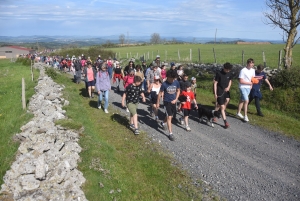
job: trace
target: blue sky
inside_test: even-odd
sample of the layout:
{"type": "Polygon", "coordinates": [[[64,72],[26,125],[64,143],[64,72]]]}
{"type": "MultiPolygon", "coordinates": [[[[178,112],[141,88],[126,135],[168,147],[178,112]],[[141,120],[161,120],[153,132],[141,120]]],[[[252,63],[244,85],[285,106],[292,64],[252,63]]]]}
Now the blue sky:
{"type": "Polygon", "coordinates": [[[203,37],[214,37],[217,28],[217,38],[223,37],[230,38],[242,38],[272,40],[282,40],[282,30],[264,24],[265,18],[262,11],[266,11],[265,0],[152,0],[84,0],[50,0],[0,0],[0,21],[1,27],[0,36],[41,35],[46,35],[53,36],[57,35],[84,36],[105,36],[122,34],[132,36],[149,36],[153,33],[159,33],[161,38],[169,36],[176,38],[180,36],[203,37]]]}

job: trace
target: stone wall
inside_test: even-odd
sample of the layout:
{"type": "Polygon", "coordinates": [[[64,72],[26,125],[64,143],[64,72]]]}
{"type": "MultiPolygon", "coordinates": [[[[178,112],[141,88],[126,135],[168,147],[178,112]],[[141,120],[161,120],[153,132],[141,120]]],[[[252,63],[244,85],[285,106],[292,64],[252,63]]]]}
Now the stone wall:
{"type": "Polygon", "coordinates": [[[86,181],[82,173],[77,168],[77,164],[80,160],[80,156],[81,148],[78,144],[79,136],[78,132],[66,129],[60,126],[56,126],[54,121],[67,118],[63,109],[63,105],[69,105],[68,101],[62,98],[62,92],[64,87],[57,84],[49,77],[44,72],[43,64],[36,63],[35,67],[40,69],[40,75],[37,86],[35,88],[36,93],[31,99],[29,105],[29,112],[34,113],[34,118],[25,125],[21,127],[21,132],[15,135],[14,139],[20,141],[20,145],[17,152],[16,161],[12,164],[11,169],[7,171],[4,177],[4,183],[1,187],[2,198],[9,197],[15,200],[33,200],[37,201],[54,200],[73,200],[82,201],[87,200],[80,186],[86,181]]]}

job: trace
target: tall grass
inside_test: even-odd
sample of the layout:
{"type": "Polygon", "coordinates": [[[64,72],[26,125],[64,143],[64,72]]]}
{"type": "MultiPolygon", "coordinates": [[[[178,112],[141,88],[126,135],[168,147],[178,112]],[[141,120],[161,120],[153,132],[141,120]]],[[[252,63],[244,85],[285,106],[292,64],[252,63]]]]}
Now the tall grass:
{"type": "MultiPolygon", "coordinates": [[[[2,179],[5,173],[10,167],[11,164],[14,160],[16,152],[18,148],[18,143],[16,143],[12,140],[13,135],[20,132],[20,127],[31,119],[32,115],[23,110],[22,105],[21,99],[22,89],[22,78],[26,79],[25,80],[26,89],[26,102],[28,103],[30,98],[34,93],[34,86],[36,85],[36,81],[32,82],[31,79],[31,75],[30,66],[25,66],[20,63],[13,63],[8,60],[0,60],[0,175],[1,179],[0,182],[0,186],[3,182],[2,179]]],[[[34,74],[39,74],[36,70],[34,74]]]]}
{"type": "MultiPolygon", "coordinates": [[[[284,49],[284,44],[245,45],[229,44],[173,44],[165,45],[159,44],[161,45],[136,46],[128,47],[108,48],[115,52],[118,58],[127,58],[136,57],[140,57],[145,55],[146,59],[149,51],[149,57],[148,61],[155,59],[156,55],[160,55],[162,61],[166,61],[187,62],[211,63],[215,63],[213,48],[215,51],[216,59],[217,63],[222,63],[228,62],[236,64],[242,64],[242,53],[244,50],[244,63],[249,58],[253,58],[257,64],[259,63],[263,63],[263,51],[265,56],[267,66],[274,68],[278,68],[279,51],[284,49]],[[190,48],[192,51],[192,60],[190,60],[190,48]],[[200,49],[200,62],[199,61],[198,49],[200,49]],[[180,60],[178,57],[178,49],[180,54],[180,60]]],[[[296,45],[293,50],[293,66],[300,66],[300,45],[296,45]]],[[[284,51],[282,51],[282,58],[284,55],[284,51]]]]}

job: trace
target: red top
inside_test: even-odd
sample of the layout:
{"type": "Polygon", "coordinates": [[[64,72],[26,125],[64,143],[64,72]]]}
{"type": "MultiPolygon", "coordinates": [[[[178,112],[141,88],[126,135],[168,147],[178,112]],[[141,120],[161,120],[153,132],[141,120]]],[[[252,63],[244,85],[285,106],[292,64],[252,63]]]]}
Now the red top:
{"type": "Polygon", "coordinates": [[[186,91],[182,91],[181,94],[182,95],[187,97],[187,99],[185,103],[181,105],[181,108],[186,109],[191,109],[191,102],[194,100],[195,96],[194,98],[194,93],[192,91],[188,92],[186,91]]]}

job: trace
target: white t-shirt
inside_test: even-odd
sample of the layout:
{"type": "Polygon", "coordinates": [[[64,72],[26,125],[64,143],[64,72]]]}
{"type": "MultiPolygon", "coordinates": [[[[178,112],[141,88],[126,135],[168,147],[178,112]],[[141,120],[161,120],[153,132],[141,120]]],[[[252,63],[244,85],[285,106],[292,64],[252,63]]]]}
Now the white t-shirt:
{"type": "MultiPolygon", "coordinates": [[[[245,67],[240,71],[239,78],[241,78],[245,81],[247,82],[251,82],[252,77],[255,77],[255,70],[252,68],[249,69],[245,67]]],[[[239,88],[250,88],[250,85],[248,84],[240,84],[239,82],[239,88]]]]}

